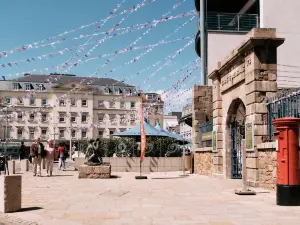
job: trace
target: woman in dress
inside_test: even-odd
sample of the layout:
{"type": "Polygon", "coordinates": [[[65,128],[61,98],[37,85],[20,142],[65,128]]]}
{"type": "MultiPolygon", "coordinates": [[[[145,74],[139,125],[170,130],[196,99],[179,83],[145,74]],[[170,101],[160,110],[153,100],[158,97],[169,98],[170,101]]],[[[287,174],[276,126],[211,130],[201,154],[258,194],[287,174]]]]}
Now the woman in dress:
{"type": "Polygon", "coordinates": [[[52,176],[53,169],[53,165],[55,154],[55,148],[53,144],[53,142],[50,138],[47,142],[46,149],[45,147],[46,153],[46,164],[47,176],[52,176]]]}

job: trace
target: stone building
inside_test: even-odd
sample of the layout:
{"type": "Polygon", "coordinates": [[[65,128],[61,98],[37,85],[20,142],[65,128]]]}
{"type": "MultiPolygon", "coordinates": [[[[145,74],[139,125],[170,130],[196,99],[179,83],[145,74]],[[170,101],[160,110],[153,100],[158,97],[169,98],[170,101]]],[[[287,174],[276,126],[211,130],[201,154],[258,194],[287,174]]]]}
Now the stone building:
{"type": "Polygon", "coordinates": [[[222,178],[228,178],[235,179],[242,178],[242,154],[246,154],[246,170],[248,184],[252,186],[259,186],[273,188],[275,184],[273,176],[276,174],[276,160],[274,160],[274,143],[267,143],[267,108],[265,102],[266,98],[276,95],[277,89],[277,49],[285,40],[277,37],[275,29],[255,29],[249,32],[244,41],[231,51],[225,59],[218,63],[218,67],[208,76],[212,81],[213,86],[208,88],[207,86],[195,88],[193,91],[193,105],[195,112],[195,123],[205,120],[212,115],[213,121],[213,144],[212,148],[197,148],[198,144],[198,135],[193,123],[193,145],[196,150],[195,157],[195,170],[197,173],[210,175],[222,178]],[[212,88],[212,104],[213,112],[207,111],[207,107],[206,103],[209,102],[209,97],[205,97],[203,90],[205,90],[207,95],[209,88],[212,88]],[[245,138],[246,145],[246,149],[242,149],[241,142],[245,138]],[[205,104],[197,104],[200,99],[205,100],[205,104]]]}

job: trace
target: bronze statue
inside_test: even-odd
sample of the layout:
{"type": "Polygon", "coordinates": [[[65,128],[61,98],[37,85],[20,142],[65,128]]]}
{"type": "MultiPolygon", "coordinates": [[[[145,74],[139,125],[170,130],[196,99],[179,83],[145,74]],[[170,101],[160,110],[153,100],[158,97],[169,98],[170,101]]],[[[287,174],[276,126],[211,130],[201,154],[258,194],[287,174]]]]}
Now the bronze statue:
{"type": "Polygon", "coordinates": [[[100,141],[98,138],[96,141],[92,140],[89,141],[89,144],[86,151],[85,157],[87,160],[87,165],[103,164],[102,155],[101,157],[100,143],[99,145],[100,141]]]}

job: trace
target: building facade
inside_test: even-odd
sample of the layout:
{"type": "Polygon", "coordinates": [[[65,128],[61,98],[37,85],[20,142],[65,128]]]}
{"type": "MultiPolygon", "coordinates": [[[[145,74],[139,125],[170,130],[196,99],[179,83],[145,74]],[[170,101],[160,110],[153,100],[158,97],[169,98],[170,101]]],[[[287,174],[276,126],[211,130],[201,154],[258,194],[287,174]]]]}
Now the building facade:
{"type": "Polygon", "coordinates": [[[163,117],[164,103],[161,98],[161,95],[160,95],[156,93],[145,93],[147,100],[145,103],[143,103],[144,106],[145,118],[150,125],[155,126],[158,122],[160,125],[160,127],[163,127],[163,117]]]}
{"type": "MultiPolygon", "coordinates": [[[[208,74],[218,67],[218,63],[221,59],[226,57],[231,50],[245,39],[245,35],[253,28],[276,28],[277,35],[285,39],[285,44],[281,46],[277,49],[278,54],[277,63],[278,67],[276,72],[278,77],[277,80],[278,87],[283,88],[297,87],[299,84],[297,73],[299,73],[300,61],[300,55],[296,54],[300,49],[299,37],[300,29],[300,16],[296,9],[300,8],[300,2],[292,0],[231,0],[229,5],[223,0],[211,0],[207,2],[207,17],[208,39],[208,74]],[[294,52],[295,54],[290,54],[294,52]]],[[[210,85],[212,84],[211,80],[208,80],[210,85]]]]}
{"type": "MultiPolygon", "coordinates": [[[[180,135],[186,139],[187,140],[191,142],[192,140],[192,127],[184,122],[185,121],[180,121],[180,135]]],[[[187,105],[183,107],[182,114],[182,118],[184,118],[186,116],[191,114],[192,112],[192,104],[187,104],[187,105]]]]}
{"type": "Polygon", "coordinates": [[[136,125],[139,121],[140,99],[137,95],[135,87],[112,79],[104,78],[97,78],[93,79],[85,77],[79,77],[72,75],[65,75],[53,74],[51,75],[27,75],[16,80],[0,81],[1,112],[1,139],[8,139],[14,141],[21,141],[30,142],[37,136],[41,137],[42,141],[49,139],[63,141],[87,139],[102,137],[110,137],[112,134],[123,131],[136,125]]]}

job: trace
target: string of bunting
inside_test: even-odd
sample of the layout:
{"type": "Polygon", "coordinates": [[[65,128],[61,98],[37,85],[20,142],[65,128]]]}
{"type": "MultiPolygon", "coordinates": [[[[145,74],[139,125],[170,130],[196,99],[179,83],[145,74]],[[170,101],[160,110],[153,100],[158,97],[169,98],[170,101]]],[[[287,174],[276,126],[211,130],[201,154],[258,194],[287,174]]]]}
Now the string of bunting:
{"type": "MultiPolygon", "coordinates": [[[[167,22],[174,19],[182,18],[193,15],[197,15],[198,14],[194,11],[195,12],[183,14],[179,14],[175,16],[172,16],[159,19],[160,20],[155,20],[140,24],[137,24],[121,28],[116,29],[115,31],[120,31],[127,30],[129,31],[125,33],[131,32],[142,29],[154,24],[167,22]]],[[[107,32],[105,31],[101,32],[98,30],[94,30],[94,33],[92,34],[80,34],[79,36],[71,38],[64,38],[62,42],[62,40],[57,40],[57,41],[46,44],[39,45],[35,45],[35,48],[40,48],[49,46],[53,47],[58,44],[65,43],[69,41],[79,40],[85,38],[87,38],[93,36],[97,36],[105,34],[107,34],[107,32]]],[[[122,34],[120,33],[116,34],[118,35],[122,34]]]]}
{"type": "MultiPolygon", "coordinates": [[[[71,56],[72,57],[68,59],[66,63],[72,62],[72,61],[75,57],[76,55],[77,57],[77,53],[81,52],[82,48],[82,46],[76,53],[71,56]]],[[[126,18],[131,14],[132,14],[133,11],[135,11],[135,5],[132,10],[131,8],[130,12],[129,10],[129,15],[124,17],[125,18],[126,18]]],[[[66,64],[64,63],[58,68],[57,68],[56,72],[59,72],[61,68],[64,68],[62,67],[66,64]]],[[[89,38],[88,41],[85,42],[86,45],[93,37],[93,36],[89,38]]],[[[107,22],[106,20],[105,22],[103,22],[100,26],[100,28],[107,22]]],[[[116,6],[118,7],[115,9],[115,13],[119,8],[121,6],[116,6]]],[[[106,39],[107,37],[110,32],[109,31],[111,30],[108,30],[108,33],[105,37],[106,39]]],[[[118,24],[117,24],[112,27],[115,27],[116,26],[117,28],[118,24]]],[[[111,16],[107,17],[110,18],[111,18],[111,16]]],[[[127,0],[123,0],[123,2],[125,1],[127,0]]],[[[154,0],[150,0],[148,1],[152,1],[154,0]]],[[[143,0],[145,1],[147,0],[143,0]]]]}
{"type": "MultiPolygon", "coordinates": [[[[140,40],[142,39],[142,37],[149,33],[151,29],[152,30],[155,26],[156,28],[157,23],[154,24],[145,32],[129,45],[128,48],[130,48],[134,45],[140,40]]],[[[166,14],[162,15],[161,19],[163,19],[168,20],[167,16],[182,3],[187,0],[181,0],[181,1],[175,4],[166,14]]],[[[90,49],[86,55],[89,55],[90,52],[94,50],[94,49],[98,47],[98,45],[94,46],[91,50],[90,49]]],[[[66,72],[70,71],[70,69],[74,66],[69,67],[66,71],[66,72]]],[[[148,50],[144,53],[146,54],[152,50],[148,50]]],[[[76,62],[77,63],[83,60],[83,59],[80,60],[76,62]]],[[[124,65],[124,66],[130,64],[130,62],[127,62],[129,63],[124,65]]],[[[122,67],[121,65],[120,68],[122,67]]],[[[134,60],[136,60],[135,58],[134,60]]]]}
{"type": "MultiPolygon", "coordinates": [[[[123,15],[127,13],[132,9],[130,7],[128,10],[124,10],[120,13],[116,15],[115,16],[116,10],[116,9],[120,8],[121,4],[126,1],[124,0],[121,3],[117,4],[116,5],[117,8],[110,12],[110,16],[104,19],[90,23],[90,24],[83,25],[77,28],[67,31],[65,31],[57,35],[50,37],[47,38],[40,41],[38,41],[28,44],[10,49],[11,50],[6,50],[0,51],[0,58],[2,57],[6,57],[10,54],[12,54],[15,52],[20,52],[35,48],[38,48],[38,45],[54,39],[61,38],[61,37],[80,30],[100,23],[105,21],[109,18],[113,18],[118,16],[123,15]]],[[[57,41],[59,42],[63,42],[67,39],[63,38],[59,40],[57,41]]],[[[100,26],[97,26],[97,28],[100,28],[100,26]]]]}
{"type": "MultiPolygon", "coordinates": [[[[145,2],[154,2],[157,0],[145,0],[138,6],[133,8],[129,13],[129,14],[122,18],[118,23],[114,25],[111,29],[107,30],[107,33],[104,38],[100,39],[91,49],[90,48],[86,54],[84,54],[85,57],[89,57],[92,51],[94,51],[100,44],[104,43],[108,35],[116,30],[131,14],[146,5],[145,2]]],[[[80,60],[78,60],[67,69],[66,72],[71,70],[72,67],[77,65],[78,64],[80,60]]],[[[75,57],[71,57],[70,60],[71,60],[75,57]]]]}

